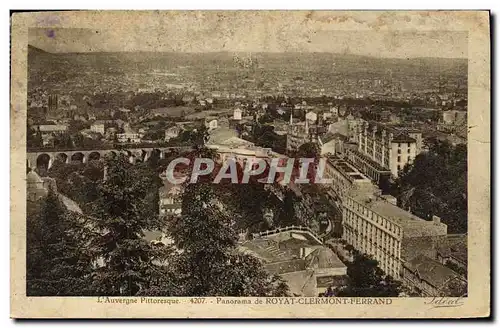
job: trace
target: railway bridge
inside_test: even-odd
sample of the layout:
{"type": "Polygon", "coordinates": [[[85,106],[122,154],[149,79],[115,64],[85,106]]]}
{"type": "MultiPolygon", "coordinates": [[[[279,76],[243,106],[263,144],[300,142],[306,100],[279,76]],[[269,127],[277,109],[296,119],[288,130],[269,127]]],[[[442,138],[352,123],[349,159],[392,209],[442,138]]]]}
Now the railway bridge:
{"type": "Polygon", "coordinates": [[[99,149],[43,149],[45,148],[31,149],[27,149],[27,166],[31,169],[44,167],[46,169],[50,169],[56,159],[64,163],[77,162],[86,163],[90,161],[102,159],[111,154],[125,154],[129,159],[131,163],[143,162],[147,160],[154,152],[158,153],[160,158],[164,158],[166,154],[176,151],[181,152],[189,151],[193,149],[191,146],[142,146],[138,147],[131,146],[119,149],[115,148],[99,149]]]}

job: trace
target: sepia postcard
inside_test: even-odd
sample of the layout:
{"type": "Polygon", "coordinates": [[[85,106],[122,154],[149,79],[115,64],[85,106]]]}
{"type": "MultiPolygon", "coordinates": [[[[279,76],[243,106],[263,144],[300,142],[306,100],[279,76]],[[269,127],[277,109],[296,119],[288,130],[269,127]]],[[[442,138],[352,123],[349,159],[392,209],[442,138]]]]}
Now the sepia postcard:
{"type": "Polygon", "coordinates": [[[477,318],[490,316],[490,13],[486,11],[58,11],[12,13],[11,22],[11,318],[477,318]]]}

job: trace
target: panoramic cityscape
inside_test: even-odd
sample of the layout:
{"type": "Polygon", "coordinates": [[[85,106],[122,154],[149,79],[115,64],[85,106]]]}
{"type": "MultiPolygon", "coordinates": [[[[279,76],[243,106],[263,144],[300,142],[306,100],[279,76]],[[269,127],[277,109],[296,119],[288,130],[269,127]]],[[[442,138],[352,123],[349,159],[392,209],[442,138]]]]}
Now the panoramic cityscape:
{"type": "MultiPolygon", "coordinates": [[[[228,49],[189,51],[114,48],[93,50],[58,40],[60,34],[87,46],[105,30],[29,29],[26,155],[27,219],[26,295],[31,296],[229,296],[400,297],[467,296],[467,158],[468,66],[466,54],[454,55],[453,49],[420,56],[363,53],[347,43],[351,35],[336,37],[347,44],[335,51],[325,48],[302,50],[228,49]],[[283,168],[288,165],[293,172],[290,180],[283,168]],[[298,176],[311,178],[308,184],[297,180],[298,176]]],[[[455,37],[454,42],[466,44],[468,39],[455,37]]]]}

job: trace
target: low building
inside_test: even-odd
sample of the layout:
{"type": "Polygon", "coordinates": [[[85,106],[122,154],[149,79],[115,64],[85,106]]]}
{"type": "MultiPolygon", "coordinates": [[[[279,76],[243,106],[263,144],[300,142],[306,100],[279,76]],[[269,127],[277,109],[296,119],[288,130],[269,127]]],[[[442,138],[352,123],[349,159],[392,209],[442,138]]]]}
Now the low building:
{"type": "Polygon", "coordinates": [[[31,170],[31,171],[27,173],[26,182],[27,180],[27,201],[30,202],[35,203],[39,201],[47,196],[50,190],[56,193],[63,206],[69,211],[79,214],[83,214],[83,212],[77,203],[63,194],[57,193],[57,187],[55,179],[47,177],[40,177],[35,171],[31,170]]]}
{"type": "Polygon", "coordinates": [[[245,165],[246,161],[258,158],[267,159],[278,155],[269,148],[260,147],[249,141],[239,138],[237,131],[226,128],[219,128],[210,132],[208,141],[206,143],[207,148],[214,149],[218,153],[220,162],[224,162],[229,159],[234,159],[242,165],[245,165]]]}
{"type": "Polygon", "coordinates": [[[141,141],[140,134],[138,133],[118,133],[117,132],[116,137],[119,143],[140,143],[141,141]]]}
{"type": "Polygon", "coordinates": [[[309,111],[307,114],[306,112],[305,119],[308,121],[312,124],[314,124],[318,119],[318,114],[317,114],[313,111],[309,111]]]}
{"type": "Polygon", "coordinates": [[[457,235],[448,235],[447,238],[438,245],[436,257],[438,261],[444,265],[447,265],[455,271],[465,276],[468,270],[467,234],[459,234],[457,235]]]}
{"type": "Polygon", "coordinates": [[[28,172],[26,177],[27,199],[29,201],[35,202],[47,196],[51,183],[53,183],[52,179],[48,178],[41,178],[35,171],[31,170],[32,171],[28,172]]]}
{"type": "Polygon", "coordinates": [[[348,140],[346,136],[339,133],[328,133],[318,137],[318,144],[320,147],[320,153],[322,156],[327,155],[334,155],[338,153],[344,153],[344,145],[348,140]]]}
{"type": "Polygon", "coordinates": [[[42,124],[34,127],[34,128],[40,132],[42,136],[56,134],[62,134],[68,131],[68,126],[64,124],[42,124]]]}
{"type": "Polygon", "coordinates": [[[171,183],[165,179],[163,186],[159,188],[159,214],[162,216],[180,216],[182,212],[182,193],[183,193],[181,185],[175,185],[171,183]]]}
{"type": "Polygon", "coordinates": [[[217,118],[207,117],[205,120],[205,127],[210,131],[218,128],[218,122],[217,118]]]}
{"type": "Polygon", "coordinates": [[[465,296],[467,293],[467,280],[457,273],[437,261],[430,258],[424,255],[419,255],[413,259],[404,263],[403,278],[403,283],[415,293],[422,296],[431,297],[437,297],[441,296],[456,297],[465,296]]]}
{"type": "Polygon", "coordinates": [[[125,123],[121,126],[123,126],[123,133],[117,133],[116,136],[118,142],[123,143],[139,143],[143,140],[141,140],[141,136],[138,132],[131,128],[129,123],[125,123]]]}
{"type": "Polygon", "coordinates": [[[106,130],[105,129],[105,125],[104,121],[95,121],[90,127],[90,129],[92,132],[99,133],[103,135],[104,135],[106,130]]]}
{"type": "Polygon", "coordinates": [[[337,287],[339,283],[345,283],[345,278],[347,274],[347,267],[339,259],[333,251],[323,245],[319,239],[309,229],[301,227],[286,227],[253,235],[254,239],[241,243],[238,248],[239,252],[252,255],[261,260],[266,270],[271,274],[278,274],[284,279],[294,296],[304,296],[315,297],[325,292],[328,287],[337,287]]]}
{"type": "Polygon", "coordinates": [[[165,135],[164,140],[167,141],[168,141],[179,136],[182,130],[181,126],[175,125],[165,130],[165,135]]]}
{"type": "Polygon", "coordinates": [[[235,110],[234,108],[233,115],[233,120],[238,120],[238,121],[242,119],[242,110],[240,108],[236,108],[235,110]]]}

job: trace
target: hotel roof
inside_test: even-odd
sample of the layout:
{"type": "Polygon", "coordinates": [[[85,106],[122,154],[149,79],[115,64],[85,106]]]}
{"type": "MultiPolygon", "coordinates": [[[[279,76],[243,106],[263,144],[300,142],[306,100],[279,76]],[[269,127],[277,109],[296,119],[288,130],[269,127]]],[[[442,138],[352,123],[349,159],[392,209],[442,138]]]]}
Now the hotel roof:
{"type": "Polygon", "coordinates": [[[432,235],[436,236],[441,235],[446,235],[446,226],[444,223],[440,223],[425,220],[397,206],[390,203],[382,198],[374,196],[367,197],[366,193],[353,196],[353,199],[377,214],[398,225],[403,229],[403,236],[407,238],[416,237],[422,237],[432,235]]]}
{"type": "Polygon", "coordinates": [[[353,180],[370,182],[372,181],[351,164],[345,160],[334,156],[329,156],[327,160],[332,166],[344,176],[348,179],[353,180]]]}

